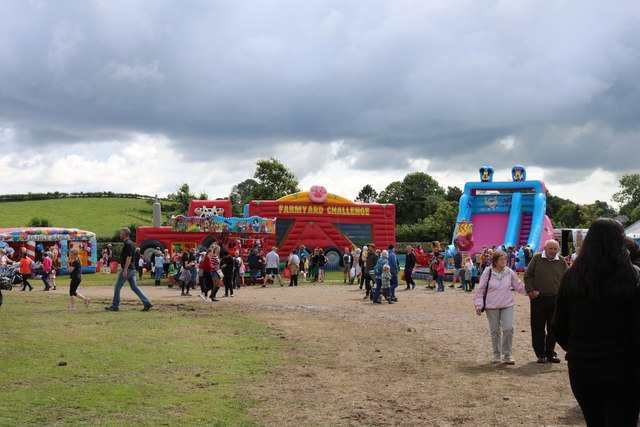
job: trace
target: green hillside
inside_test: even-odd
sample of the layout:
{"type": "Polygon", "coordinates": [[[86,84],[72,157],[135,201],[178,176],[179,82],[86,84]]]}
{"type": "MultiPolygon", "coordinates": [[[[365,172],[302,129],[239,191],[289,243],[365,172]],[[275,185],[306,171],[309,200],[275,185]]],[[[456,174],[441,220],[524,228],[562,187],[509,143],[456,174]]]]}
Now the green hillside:
{"type": "Polygon", "coordinates": [[[0,228],[26,226],[33,217],[45,217],[50,219],[54,227],[61,227],[76,228],[94,232],[100,237],[112,237],[119,228],[133,224],[142,225],[152,225],[152,207],[147,201],[140,199],[114,198],[70,198],[68,199],[61,199],[15,202],[0,202],[0,228]]]}

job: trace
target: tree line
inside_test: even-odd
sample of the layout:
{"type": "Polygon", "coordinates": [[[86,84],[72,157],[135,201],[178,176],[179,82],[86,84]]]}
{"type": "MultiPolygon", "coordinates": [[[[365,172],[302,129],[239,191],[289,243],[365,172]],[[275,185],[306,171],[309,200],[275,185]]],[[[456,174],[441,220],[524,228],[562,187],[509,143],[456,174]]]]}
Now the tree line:
{"type": "MultiPolygon", "coordinates": [[[[256,168],[252,178],[248,178],[232,187],[231,191],[227,198],[232,202],[233,216],[242,217],[244,205],[253,200],[274,200],[289,194],[301,191],[298,186],[299,182],[293,173],[275,157],[257,161],[256,168]]],[[[190,200],[208,200],[206,193],[202,193],[197,197],[192,193],[188,183],[183,183],[178,186],[176,193],[168,195],[167,199],[175,202],[178,213],[187,214],[190,200]]],[[[217,200],[226,198],[217,198],[217,200]]]]}
{"type": "MultiPolygon", "coordinates": [[[[459,199],[463,192],[460,188],[453,186],[443,187],[431,176],[423,172],[408,173],[401,181],[390,182],[380,193],[368,184],[363,186],[354,200],[365,203],[390,203],[396,205],[396,240],[401,241],[436,241],[450,242],[457,217],[459,199]]],[[[619,211],[605,201],[598,200],[590,204],[581,204],[547,193],[547,213],[555,228],[588,228],[597,217],[613,217],[628,225],[640,220],[640,174],[626,174],[619,181],[619,191],[613,195],[613,201],[620,205],[619,211]]],[[[252,200],[272,200],[300,191],[298,178],[274,156],[256,162],[256,168],[252,176],[234,185],[226,198],[232,201],[233,215],[239,217],[243,216],[243,206],[252,200]]],[[[66,193],[58,192],[0,195],[0,201],[16,201],[87,197],[119,197],[145,199],[151,204],[157,199],[152,196],[104,191],[66,193]]],[[[207,193],[201,192],[197,195],[192,192],[188,183],[181,183],[174,192],[159,200],[165,213],[186,214],[191,200],[209,200],[207,193]]],[[[34,218],[34,222],[41,223],[42,218],[34,218]]]]}
{"type": "MultiPolygon", "coordinates": [[[[455,186],[442,187],[433,177],[423,172],[408,173],[401,181],[390,182],[380,193],[369,184],[364,185],[354,201],[366,203],[390,203],[396,205],[396,241],[411,242],[450,241],[457,218],[460,197],[463,193],[462,189],[455,186]]],[[[605,201],[598,200],[590,204],[581,204],[547,193],[547,213],[555,228],[588,228],[593,221],[599,217],[609,217],[616,218],[627,225],[640,220],[640,174],[623,175],[619,182],[619,190],[612,199],[622,207],[618,210],[605,201]]],[[[242,216],[244,205],[252,200],[273,200],[286,195],[300,191],[299,182],[294,174],[274,156],[256,163],[256,169],[253,176],[233,186],[228,197],[233,203],[233,216],[242,216]]],[[[190,201],[197,197],[190,192],[189,184],[183,183],[174,194],[168,195],[168,200],[176,203],[176,212],[186,214],[190,201]]],[[[199,199],[207,199],[206,194],[200,194],[199,199]]]]}
{"type": "Polygon", "coordinates": [[[39,200],[61,199],[72,198],[127,198],[140,199],[155,200],[154,196],[145,195],[130,193],[117,193],[109,191],[95,192],[73,192],[69,193],[55,191],[57,192],[35,193],[30,192],[25,194],[8,194],[0,195],[0,202],[32,201],[39,200]]]}
{"type": "MultiPolygon", "coordinates": [[[[355,200],[367,203],[394,203],[396,207],[396,237],[398,241],[450,241],[457,217],[459,199],[463,191],[457,187],[449,187],[445,190],[435,179],[422,172],[406,174],[404,180],[391,183],[379,193],[369,185],[364,185],[355,200]]],[[[619,181],[619,191],[613,195],[613,201],[621,205],[618,211],[607,202],[598,200],[590,204],[581,204],[559,197],[547,192],[547,213],[555,228],[588,228],[594,220],[600,217],[616,218],[627,226],[640,220],[640,174],[626,174],[619,181]]]]}

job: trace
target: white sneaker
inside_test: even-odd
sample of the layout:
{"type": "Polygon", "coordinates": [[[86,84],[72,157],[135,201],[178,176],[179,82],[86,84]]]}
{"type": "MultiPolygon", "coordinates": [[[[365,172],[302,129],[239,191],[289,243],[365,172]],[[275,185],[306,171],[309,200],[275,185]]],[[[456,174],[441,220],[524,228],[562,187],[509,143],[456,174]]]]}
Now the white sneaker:
{"type": "Polygon", "coordinates": [[[500,356],[501,355],[494,355],[492,359],[492,363],[499,363],[501,361],[500,356]]]}
{"type": "Polygon", "coordinates": [[[199,296],[202,300],[206,302],[207,298],[203,295],[205,294],[199,294],[199,296]]]}
{"type": "Polygon", "coordinates": [[[510,365],[514,365],[515,363],[515,359],[510,355],[506,355],[505,354],[504,359],[505,364],[510,365]]]}
{"type": "Polygon", "coordinates": [[[206,297],[205,302],[211,302],[213,301],[209,298],[207,298],[206,297]]]}

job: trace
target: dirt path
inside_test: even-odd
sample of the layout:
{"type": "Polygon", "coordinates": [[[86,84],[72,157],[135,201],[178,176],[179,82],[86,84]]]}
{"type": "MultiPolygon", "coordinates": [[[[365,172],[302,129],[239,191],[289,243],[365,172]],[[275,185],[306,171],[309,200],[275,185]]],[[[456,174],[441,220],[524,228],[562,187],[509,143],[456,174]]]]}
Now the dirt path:
{"type": "MultiPolygon", "coordinates": [[[[566,363],[537,365],[530,344],[529,311],[527,298],[516,294],[514,350],[516,366],[489,364],[491,354],[487,318],[475,316],[471,294],[448,288],[443,294],[425,290],[423,285],[412,291],[398,291],[399,303],[374,305],[363,299],[363,293],[356,286],[327,285],[321,286],[241,288],[235,298],[223,298],[217,303],[209,303],[213,308],[235,311],[257,319],[266,324],[286,343],[286,356],[297,360],[282,370],[274,371],[261,383],[252,385],[249,394],[264,403],[254,410],[254,416],[265,425],[297,426],[302,425],[443,425],[583,425],[584,421],[569,388],[566,363]]],[[[145,287],[144,291],[156,305],[166,301],[189,301],[205,304],[196,297],[181,297],[175,289],[145,287]]],[[[84,288],[91,297],[108,299],[112,294],[112,287],[92,287],[84,288]]],[[[122,299],[136,299],[135,294],[123,288],[122,299]]]]}

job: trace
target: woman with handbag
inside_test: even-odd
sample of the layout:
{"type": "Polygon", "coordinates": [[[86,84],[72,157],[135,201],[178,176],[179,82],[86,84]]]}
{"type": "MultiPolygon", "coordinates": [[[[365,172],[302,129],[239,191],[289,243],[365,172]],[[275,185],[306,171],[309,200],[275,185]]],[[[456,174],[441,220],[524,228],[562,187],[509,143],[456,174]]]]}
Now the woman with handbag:
{"type": "Polygon", "coordinates": [[[479,317],[485,311],[490,326],[493,354],[492,363],[499,363],[502,354],[506,364],[511,365],[515,364],[515,360],[512,355],[513,323],[513,308],[515,304],[511,288],[522,294],[527,295],[524,285],[518,277],[516,272],[507,267],[507,254],[502,251],[494,251],[491,266],[485,269],[481,277],[475,296],[474,302],[476,313],[479,317]]]}
{"type": "Polygon", "coordinates": [[[192,280],[191,268],[195,262],[195,260],[192,261],[190,258],[190,251],[184,251],[182,255],[182,266],[181,273],[179,279],[181,283],[181,296],[190,296],[190,284],[192,280]]]}
{"type": "Polygon", "coordinates": [[[212,275],[213,265],[210,257],[212,253],[212,249],[210,248],[205,252],[201,253],[202,258],[199,264],[199,268],[203,273],[201,284],[201,294],[198,296],[205,302],[209,302],[212,300],[208,298],[208,294],[213,288],[213,279],[212,275]]]}
{"type": "Polygon", "coordinates": [[[218,291],[223,284],[222,279],[222,272],[220,268],[220,246],[214,244],[211,249],[212,249],[210,256],[211,261],[212,265],[212,269],[213,287],[211,291],[211,295],[210,299],[214,302],[218,301],[216,297],[218,291]]]}

